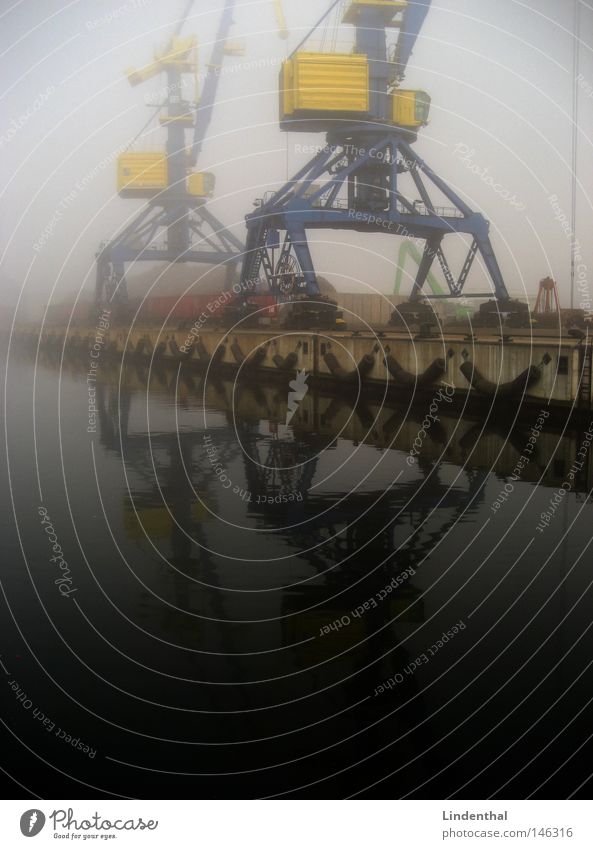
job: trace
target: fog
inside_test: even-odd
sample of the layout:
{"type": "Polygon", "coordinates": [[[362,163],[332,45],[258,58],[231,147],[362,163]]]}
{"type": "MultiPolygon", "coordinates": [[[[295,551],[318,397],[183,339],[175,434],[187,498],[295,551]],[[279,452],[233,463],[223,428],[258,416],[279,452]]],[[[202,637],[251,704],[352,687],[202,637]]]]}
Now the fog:
{"type": "MultiPolygon", "coordinates": [[[[534,296],[540,279],[549,274],[558,281],[563,306],[570,303],[570,260],[575,241],[561,226],[561,214],[571,218],[572,152],[572,100],[576,84],[579,96],[576,239],[581,243],[581,287],[575,294],[576,307],[592,285],[593,179],[593,7],[582,2],[579,78],[574,75],[573,3],[548,0],[435,0],[408,68],[406,85],[426,89],[432,96],[431,121],[419,134],[416,151],[469,203],[490,218],[492,238],[509,291],[516,296],[534,296]]],[[[133,89],[125,79],[125,68],[143,66],[167,41],[186,2],[73,0],[69,2],[22,0],[0,4],[2,93],[0,242],[3,315],[21,298],[17,319],[40,318],[47,304],[93,295],[95,253],[101,242],[114,236],[139,209],[142,201],[122,200],[116,193],[116,155],[137,136],[153,111],[145,104],[162,96],[165,79],[157,77],[133,89]]],[[[296,47],[327,5],[316,0],[283,0],[290,38],[280,39],[271,0],[237,3],[233,39],[244,42],[244,56],[228,57],[220,80],[218,101],[198,167],[216,174],[217,186],[210,208],[242,240],[245,234],[243,220],[256,198],[278,187],[308,159],[302,148],[323,143],[323,136],[280,132],[278,125],[278,73],[281,60],[296,47]]],[[[316,269],[341,291],[393,291],[399,237],[322,232],[310,234],[316,269]]],[[[222,6],[220,0],[198,0],[182,32],[198,36],[202,71],[208,60],[222,6]]],[[[155,119],[135,143],[134,150],[162,149],[165,135],[155,119]]],[[[482,290],[479,272],[471,288],[482,290]]]]}

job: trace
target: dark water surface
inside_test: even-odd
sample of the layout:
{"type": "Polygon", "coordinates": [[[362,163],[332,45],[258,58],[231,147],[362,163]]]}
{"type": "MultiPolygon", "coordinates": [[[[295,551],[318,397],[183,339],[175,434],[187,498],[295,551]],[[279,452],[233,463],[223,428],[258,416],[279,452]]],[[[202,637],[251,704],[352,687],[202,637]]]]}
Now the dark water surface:
{"type": "Polygon", "coordinates": [[[112,796],[155,798],[278,797],[561,797],[590,795],[593,760],[591,704],[593,688],[591,456],[574,468],[586,431],[543,417],[531,443],[539,412],[535,409],[515,424],[513,409],[466,419],[441,397],[437,420],[422,428],[432,399],[387,408],[308,391],[287,427],[288,382],[248,385],[129,364],[123,372],[103,366],[96,384],[86,382],[86,361],[10,354],[8,369],[7,439],[10,488],[2,513],[2,585],[0,697],[5,795],[54,798],[112,796]],[[570,491],[557,495],[570,473],[570,491]]]}

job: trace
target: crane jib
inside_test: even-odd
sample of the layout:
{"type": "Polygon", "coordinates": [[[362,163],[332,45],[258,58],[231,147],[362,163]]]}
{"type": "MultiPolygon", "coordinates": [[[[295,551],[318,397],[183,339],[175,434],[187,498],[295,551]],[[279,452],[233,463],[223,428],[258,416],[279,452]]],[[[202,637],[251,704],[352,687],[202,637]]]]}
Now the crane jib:
{"type": "Polygon", "coordinates": [[[402,25],[400,31],[396,49],[394,61],[397,67],[397,76],[401,79],[404,75],[420,32],[430,8],[431,0],[411,0],[403,13],[402,25]]]}
{"type": "Polygon", "coordinates": [[[222,65],[225,53],[225,47],[233,22],[233,12],[235,5],[235,0],[227,0],[220,21],[201,95],[200,106],[196,108],[196,114],[195,127],[190,160],[192,167],[196,164],[212,118],[220,76],[219,70],[222,65]]]}

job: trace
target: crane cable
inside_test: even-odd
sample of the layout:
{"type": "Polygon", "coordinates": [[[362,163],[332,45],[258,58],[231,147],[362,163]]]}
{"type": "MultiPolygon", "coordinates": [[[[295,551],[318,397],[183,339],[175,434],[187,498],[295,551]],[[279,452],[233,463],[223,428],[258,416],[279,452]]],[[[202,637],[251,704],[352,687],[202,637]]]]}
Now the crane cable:
{"type": "Polygon", "coordinates": [[[337,52],[339,34],[344,3],[343,2],[338,5],[334,11],[332,25],[331,23],[330,38],[330,52],[334,53],[337,52]]]}
{"type": "Polygon", "coordinates": [[[579,79],[578,81],[580,62],[580,40],[581,0],[575,0],[574,15],[573,72],[572,134],[572,158],[571,162],[572,172],[572,209],[571,213],[572,217],[571,225],[572,233],[571,256],[571,309],[575,308],[574,303],[576,272],[576,256],[578,244],[576,233],[577,203],[577,192],[578,188],[577,173],[578,145],[579,117],[579,79]]]}
{"type": "Polygon", "coordinates": [[[323,23],[320,47],[320,52],[326,52],[335,53],[337,48],[338,37],[345,4],[345,0],[338,0],[338,3],[331,7],[323,23]]]}
{"type": "Polygon", "coordinates": [[[290,59],[297,53],[308,40],[313,33],[327,17],[329,14],[342,0],[333,0],[330,6],[317,22],[313,26],[304,37],[292,51],[289,56],[290,59]]]}
{"type": "Polygon", "coordinates": [[[165,104],[159,104],[151,114],[148,120],[141,129],[124,148],[124,152],[130,149],[145,131],[155,118],[163,107],[165,104]]]}

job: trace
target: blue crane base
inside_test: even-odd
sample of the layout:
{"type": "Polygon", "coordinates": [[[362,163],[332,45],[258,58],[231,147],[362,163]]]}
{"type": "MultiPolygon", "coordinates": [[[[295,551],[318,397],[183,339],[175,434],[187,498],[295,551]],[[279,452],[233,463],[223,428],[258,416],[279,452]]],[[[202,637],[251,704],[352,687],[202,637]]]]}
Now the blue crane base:
{"type": "Polygon", "coordinates": [[[309,229],[331,229],[397,235],[424,241],[424,249],[411,294],[412,301],[419,299],[435,258],[440,263],[449,291],[439,297],[461,297],[478,253],[493,288],[473,296],[508,300],[508,293],[489,236],[489,223],[482,214],[472,210],[411,148],[411,132],[356,124],[328,133],[326,146],[280,190],[259,201],[257,210],[246,217],[247,241],[241,279],[245,286],[257,286],[263,275],[270,290],[289,299],[299,294],[318,296],[319,288],[307,239],[309,229]],[[473,238],[460,274],[455,277],[444,254],[443,239],[454,234],[467,234],[473,238]],[[412,200],[399,190],[402,177],[410,178],[418,198],[412,200]],[[435,189],[447,199],[448,207],[438,206],[433,199],[435,189]]]}
{"type": "Polygon", "coordinates": [[[204,199],[191,199],[182,195],[177,198],[169,198],[147,203],[128,226],[112,240],[101,246],[97,256],[97,270],[95,296],[95,308],[100,311],[104,307],[108,307],[124,321],[127,317],[128,296],[126,278],[126,264],[138,261],[166,262],[170,263],[191,262],[216,266],[226,266],[228,280],[233,277],[244,252],[244,246],[207,208],[204,199]],[[160,238],[166,247],[158,247],[154,242],[160,238]]]}

